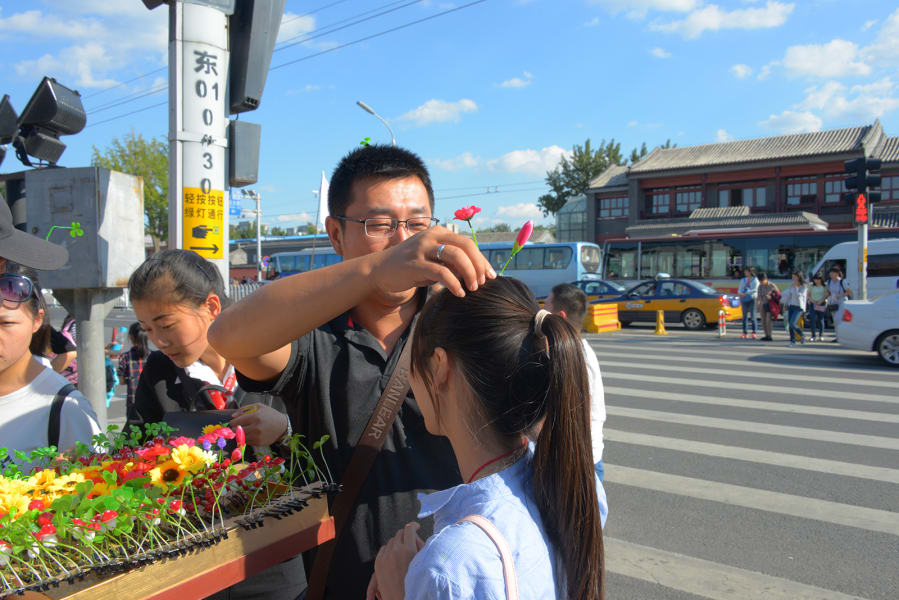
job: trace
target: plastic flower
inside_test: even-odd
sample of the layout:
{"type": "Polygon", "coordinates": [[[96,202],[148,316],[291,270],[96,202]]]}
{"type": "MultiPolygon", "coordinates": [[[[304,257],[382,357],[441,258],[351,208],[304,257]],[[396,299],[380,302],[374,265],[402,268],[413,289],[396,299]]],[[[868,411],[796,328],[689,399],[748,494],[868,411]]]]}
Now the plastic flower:
{"type": "Polygon", "coordinates": [[[470,206],[463,207],[455,211],[454,215],[455,219],[465,221],[468,223],[471,230],[473,239],[476,245],[478,245],[476,234],[472,224],[471,220],[477,213],[482,212],[480,208],[472,205],[470,206]]]}
{"type": "Polygon", "coordinates": [[[245,433],[242,426],[237,426],[235,429],[236,443],[238,447],[242,447],[246,445],[246,440],[245,433]]]}
{"type": "Polygon", "coordinates": [[[159,464],[160,465],[148,472],[152,483],[158,487],[164,488],[181,485],[188,471],[182,469],[178,463],[171,459],[159,464]]]}
{"type": "Polygon", "coordinates": [[[157,457],[169,455],[170,451],[170,448],[158,443],[149,448],[143,448],[136,450],[136,454],[143,460],[150,460],[157,457]]]}
{"type": "Polygon", "coordinates": [[[196,446],[190,446],[182,445],[172,450],[171,461],[175,463],[181,469],[191,472],[196,472],[203,468],[211,466],[215,461],[215,457],[211,454],[203,450],[196,446]]]}
{"type": "Polygon", "coordinates": [[[169,440],[169,444],[174,448],[184,445],[189,446],[194,446],[196,442],[193,438],[191,438],[184,436],[178,436],[180,437],[173,438],[169,440]]]}
{"type": "Polygon", "coordinates": [[[505,269],[511,261],[514,256],[523,248],[532,234],[534,227],[534,222],[529,220],[523,225],[518,234],[511,253],[500,271],[500,275],[502,275],[505,269]]]}

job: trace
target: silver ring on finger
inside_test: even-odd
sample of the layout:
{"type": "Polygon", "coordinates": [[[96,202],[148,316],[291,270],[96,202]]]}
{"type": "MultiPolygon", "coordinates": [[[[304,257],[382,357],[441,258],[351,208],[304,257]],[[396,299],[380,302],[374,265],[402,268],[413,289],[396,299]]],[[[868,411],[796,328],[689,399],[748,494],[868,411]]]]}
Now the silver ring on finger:
{"type": "Polygon", "coordinates": [[[442,262],[442,253],[446,247],[445,243],[438,246],[436,255],[436,259],[438,262],[442,262]]]}

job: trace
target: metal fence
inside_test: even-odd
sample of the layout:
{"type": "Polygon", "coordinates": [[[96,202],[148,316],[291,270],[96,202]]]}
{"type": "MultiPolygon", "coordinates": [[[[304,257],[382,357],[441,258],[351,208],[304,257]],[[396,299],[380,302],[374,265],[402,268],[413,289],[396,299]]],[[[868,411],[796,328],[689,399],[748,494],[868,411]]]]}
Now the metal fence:
{"type": "MultiPolygon", "coordinates": [[[[230,299],[235,302],[239,301],[246,297],[263,285],[266,282],[251,282],[243,284],[230,284],[228,294],[230,299]]],[[[131,309],[128,289],[124,288],[121,295],[115,302],[113,306],[116,309],[131,309]]],[[[52,294],[52,290],[44,289],[43,294],[47,305],[51,307],[57,307],[61,305],[52,294]]]]}

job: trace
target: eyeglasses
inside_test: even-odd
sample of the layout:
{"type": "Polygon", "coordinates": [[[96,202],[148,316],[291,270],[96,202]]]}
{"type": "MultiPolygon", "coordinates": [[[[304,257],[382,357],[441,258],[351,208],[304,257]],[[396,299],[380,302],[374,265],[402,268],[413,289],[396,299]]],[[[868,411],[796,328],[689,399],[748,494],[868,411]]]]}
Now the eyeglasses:
{"type": "Polygon", "coordinates": [[[439,223],[439,219],[430,217],[415,217],[403,220],[400,220],[388,217],[375,217],[363,219],[358,219],[341,216],[337,216],[333,218],[347,222],[354,222],[364,224],[365,234],[370,237],[377,238],[389,238],[393,236],[398,228],[399,224],[403,224],[407,231],[412,235],[422,232],[439,223]]]}
{"type": "Polygon", "coordinates": [[[35,287],[31,279],[24,275],[13,273],[5,273],[0,276],[0,296],[2,300],[19,304],[26,302],[34,292],[35,287]]]}

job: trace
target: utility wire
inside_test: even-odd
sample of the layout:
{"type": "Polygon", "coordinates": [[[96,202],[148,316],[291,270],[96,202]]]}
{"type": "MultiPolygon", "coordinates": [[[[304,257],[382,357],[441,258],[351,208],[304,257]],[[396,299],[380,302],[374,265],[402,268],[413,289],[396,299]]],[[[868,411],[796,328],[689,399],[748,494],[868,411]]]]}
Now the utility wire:
{"type": "Polygon", "coordinates": [[[155,108],[168,104],[167,99],[166,101],[131,111],[127,113],[96,122],[86,125],[85,128],[87,128],[102,124],[149,110],[155,108]]]}
{"type": "Polygon", "coordinates": [[[271,67],[268,71],[272,71],[344,48],[397,31],[470,7],[484,2],[487,0],[475,0],[475,1],[453,8],[380,32],[315,53],[271,67]]]}
{"type": "Polygon", "coordinates": [[[451,188],[444,188],[439,190],[435,189],[435,193],[440,192],[459,191],[472,190],[488,188],[509,187],[515,186],[536,184],[545,182],[542,180],[533,180],[524,182],[500,184],[482,185],[451,188]]]}
{"type": "Polygon", "coordinates": [[[145,91],[141,91],[117,100],[100,106],[90,111],[90,115],[92,116],[98,113],[121,105],[126,104],[138,99],[159,93],[168,89],[169,85],[164,85],[145,91]]]}
{"type": "Polygon", "coordinates": [[[546,187],[541,187],[539,188],[532,188],[513,190],[500,190],[496,191],[467,194],[452,196],[437,196],[436,199],[442,200],[446,200],[462,198],[474,197],[507,193],[513,193],[535,191],[541,191],[546,189],[546,187]]]}

